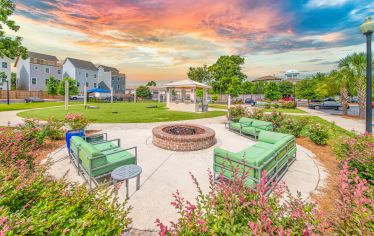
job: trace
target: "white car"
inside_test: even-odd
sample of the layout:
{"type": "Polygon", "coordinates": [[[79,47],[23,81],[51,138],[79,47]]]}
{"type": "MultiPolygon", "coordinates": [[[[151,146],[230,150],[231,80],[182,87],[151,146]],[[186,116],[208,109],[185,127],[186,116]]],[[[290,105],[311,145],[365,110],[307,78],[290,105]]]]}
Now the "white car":
{"type": "Polygon", "coordinates": [[[77,100],[84,99],[84,94],[79,94],[77,95],[72,95],[70,96],[70,100],[77,100]]]}

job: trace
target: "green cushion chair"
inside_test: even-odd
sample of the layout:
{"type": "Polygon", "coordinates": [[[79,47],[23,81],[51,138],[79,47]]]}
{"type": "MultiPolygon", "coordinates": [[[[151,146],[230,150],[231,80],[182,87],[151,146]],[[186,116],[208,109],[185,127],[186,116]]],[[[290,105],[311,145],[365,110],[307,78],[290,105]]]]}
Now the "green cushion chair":
{"type": "Polygon", "coordinates": [[[238,122],[232,121],[229,122],[229,129],[234,131],[239,132],[241,131],[242,127],[249,126],[251,125],[253,121],[255,121],[256,120],[249,118],[245,117],[241,117],[243,118],[240,118],[238,122]]]}
{"type": "Polygon", "coordinates": [[[270,131],[263,130],[258,133],[258,142],[254,145],[246,148],[236,153],[216,147],[214,150],[214,164],[213,168],[216,176],[222,174],[223,174],[224,178],[231,179],[233,178],[233,170],[236,169],[240,173],[247,171],[247,178],[246,183],[249,187],[253,187],[260,182],[263,171],[267,171],[267,179],[270,181],[274,180],[278,181],[288,168],[288,167],[295,159],[296,149],[294,136],[270,131]]]}
{"type": "Polygon", "coordinates": [[[96,182],[96,179],[109,175],[115,168],[125,165],[133,164],[137,164],[137,152],[136,147],[124,150],[119,146],[119,139],[90,143],[79,137],[76,136],[72,138],[71,144],[72,148],[72,156],[77,159],[78,167],[78,173],[81,166],[84,174],[83,176],[87,175],[89,180],[90,188],[92,187],[92,181],[96,182]],[[130,149],[135,149],[135,154],[129,152],[130,149]],[[113,143],[117,141],[117,144],[113,143]]]}

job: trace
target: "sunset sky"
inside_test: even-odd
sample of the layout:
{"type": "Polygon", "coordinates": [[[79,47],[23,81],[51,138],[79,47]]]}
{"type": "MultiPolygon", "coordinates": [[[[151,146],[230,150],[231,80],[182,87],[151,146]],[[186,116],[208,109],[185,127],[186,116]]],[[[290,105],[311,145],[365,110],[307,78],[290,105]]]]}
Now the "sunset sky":
{"type": "Polygon", "coordinates": [[[25,46],[31,51],[56,55],[60,60],[68,56],[116,67],[126,74],[133,84],[151,80],[168,81],[184,79],[189,66],[210,65],[221,55],[240,54],[247,60],[243,69],[250,79],[265,75],[273,75],[282,76],[287,69],[296,69],[305,74],[313,73],[318,71],[327,72],[335,66],[338,59],[352,52],[365,50],[364,37],[357,29],[365,17],[374,15],[374,1],[369,0],[202,0],[15,0],[17,9],[14,20],[22,27],[18,34],[23,37],[25,46]]]}

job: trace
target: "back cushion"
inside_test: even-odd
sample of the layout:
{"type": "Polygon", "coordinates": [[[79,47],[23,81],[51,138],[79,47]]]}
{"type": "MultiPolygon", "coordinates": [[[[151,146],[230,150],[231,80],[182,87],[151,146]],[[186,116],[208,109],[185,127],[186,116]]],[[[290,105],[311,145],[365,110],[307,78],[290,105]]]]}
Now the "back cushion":
{"type": "Polygon", "coordinates": [[[257,127],[261,129],[265,129],[267,125],[268,126],[272,126],[272,124],[273,123],[264,121],[258,120],[254,120],[252,124],[253,127],[257,127]]]}
{"type": "Polygon", "coordinates": [[[239,122],[242,123],[251,123],[255,120],[250,118],[245,117],[241,117],[243,118],[240,118],[239,122]]]}
{"type": "Polygon", "coordinates": [[[280,141],[288,136],[288,135],[280,133],[268,131],[261,131],[259,134],[258,139],[260,142],[264,142],[272,144],[274,144],[279,141],[280,141]]]}

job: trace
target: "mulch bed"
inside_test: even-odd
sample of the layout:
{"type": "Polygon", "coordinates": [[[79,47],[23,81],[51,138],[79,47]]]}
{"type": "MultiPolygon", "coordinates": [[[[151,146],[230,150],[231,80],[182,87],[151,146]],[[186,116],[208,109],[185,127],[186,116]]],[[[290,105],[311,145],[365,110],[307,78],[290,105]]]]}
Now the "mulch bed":
{"type": "Polygon", "coordinates": [[[335,154],[330,145],[320,146],[315,144],[306,137],[297,138],[297,144],[301,145],[312,152],[316,155],[316,160],[323,166],[325,171],[327,174],[324,185],[316,190],[319,191],[311,196],[312,200],[316,202],[317,206],[322,210],[326,212],[334,214],[334,208],[338,194],[338,181],[339,167],[338,169],[339,162],[336,158],[335,154]]]}

